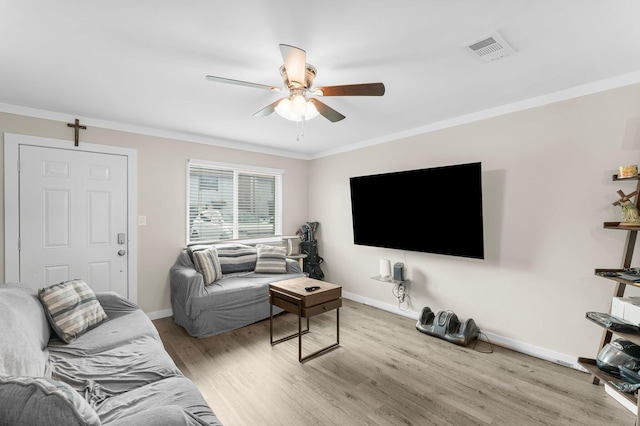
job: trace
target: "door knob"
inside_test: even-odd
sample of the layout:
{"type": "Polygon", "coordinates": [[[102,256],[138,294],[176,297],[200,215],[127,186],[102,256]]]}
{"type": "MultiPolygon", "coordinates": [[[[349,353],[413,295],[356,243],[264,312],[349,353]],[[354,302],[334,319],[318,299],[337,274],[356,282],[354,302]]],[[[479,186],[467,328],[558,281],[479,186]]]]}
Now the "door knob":
{"type": "Polygon", "coordinates": [[[118,256],[124,256],[126,254],[125,250],[120,250],[117,252],[118,256]]]}

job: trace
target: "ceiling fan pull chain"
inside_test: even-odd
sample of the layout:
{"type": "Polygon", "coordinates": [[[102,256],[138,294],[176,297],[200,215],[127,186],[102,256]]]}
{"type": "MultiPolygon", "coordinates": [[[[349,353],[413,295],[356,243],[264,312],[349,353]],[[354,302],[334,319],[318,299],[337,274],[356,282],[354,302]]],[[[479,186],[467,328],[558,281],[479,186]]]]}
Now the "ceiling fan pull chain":
{"type": "Polygon", "coordinates": [[[298,128],[297,141],[301,141],[304,137],[304,130],[305,116],[303,115],[299,123],[298,128]]]}

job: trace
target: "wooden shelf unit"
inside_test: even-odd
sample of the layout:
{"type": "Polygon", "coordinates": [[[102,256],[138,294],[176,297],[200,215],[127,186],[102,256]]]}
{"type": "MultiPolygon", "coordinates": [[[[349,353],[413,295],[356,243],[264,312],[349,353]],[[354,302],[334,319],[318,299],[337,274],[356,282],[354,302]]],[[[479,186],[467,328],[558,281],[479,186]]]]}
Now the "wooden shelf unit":
{"type": "Polygon", "coordinates": [[[605,222],[603,227],[606,229],[614,229],[630,231],[636,231],[640,230],[640,226],[633,226],[623,225],[619,222],[605,222]]]}
{"type": "Polygon", "coordinates": [[[623,272],[623,269],[595,269],[595,274],[600,277],[618,282],[622,282],[626,285],[632,285],[630,286],[640,287],[640,282],[637,282],[625,279],[620,277],[610,276],[604,276],[599,274],[602,272],[623,272]]]}
{"type": "MultiPolygon", "coordinates": [[[[596,360],[592,359],[579,357],[578,360],[579,364],[590,372],[594,376],[605,383],[613,381],[620,381],[620,379],[614,376],[605,373],[598,368],[596,364],[596,360]]],[[[619,391],[613,386],[610,387],[625,399],[637,406],[637,401],[635,396],[631,394],[625,393],[619,391]]]]}
{"type": "MultiPolygon", "coordinates": [[[[630,268],[635,247],[638,232],[640,227],[623,225],[618,222],[605,222],[603,226],[606,229],[625,231],[627,233],[624,246],[620,268],[614,269],[595,269],[595,274],[612,281],[616,283],[612,297],[623,297],[627,286],[628,285],[640,287],[640,282],[636,282],[619,277],[612,276],[612,277],[599,275],[602,272],[622,272],[625,268],[630,268]]],[[[601,380],[606,383],[613,381],[620,381],[620,379],[602,372],[597,366],[595,360],[587,358],[578,358],[579,364],[592,374],[592,383],[597,385],[601,380]]],[[[636,406],[636,425],[638,425],[638,418],[640,418],[640,401],[635,395],[622,392],[613,386],[610,386],[612,390],[636,406]]],[[[598,352],[607,344],[611,341],[614,333],[610,330],[603,328],[603,332],[598,352]]],[[[640,345],[640,335],[636,334],[620,333],[616,332],[615,335],[640,345]]],[[[627,178],[618,178],[618,175],[612,175],[612,181],[636,181],[636,191],[640,192],[640,176],[636,176],[627,178]]],[[[634,204],[637,208],[639,205],[640,197],[635,195],[634,204]]]]}

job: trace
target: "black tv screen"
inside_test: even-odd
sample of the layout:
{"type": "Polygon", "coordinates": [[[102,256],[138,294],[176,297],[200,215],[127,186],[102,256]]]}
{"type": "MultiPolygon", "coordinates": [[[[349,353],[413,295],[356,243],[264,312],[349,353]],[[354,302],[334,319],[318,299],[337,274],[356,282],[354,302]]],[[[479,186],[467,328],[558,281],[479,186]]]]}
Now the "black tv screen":
{"type": "Polygon", "coordinates": [[[484,259],[481,169],[481,162],[355,177],[350,178],[351,200],[354,244],[361,245],[484,259]]]}

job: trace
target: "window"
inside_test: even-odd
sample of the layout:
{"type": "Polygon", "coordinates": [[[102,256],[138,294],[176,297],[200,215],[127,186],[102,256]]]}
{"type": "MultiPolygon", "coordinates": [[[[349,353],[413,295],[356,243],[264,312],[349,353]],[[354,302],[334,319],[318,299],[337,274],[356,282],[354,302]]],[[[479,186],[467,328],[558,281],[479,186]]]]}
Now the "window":
{"type": "Polygon", "coordinates": [[[189,160],[188,165],[187,224],[187,243],[234,240],[268,241],[279,240],[282,233],[282,170],[268,169],[220,163],[215,163],[199,160],[189,160]]]}

